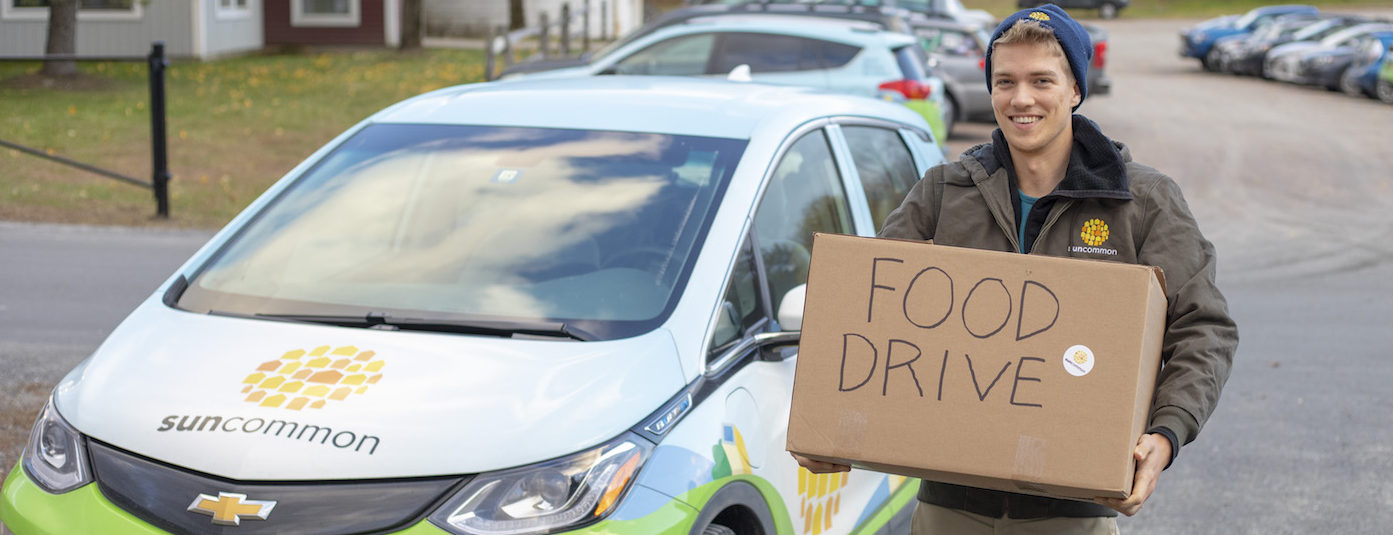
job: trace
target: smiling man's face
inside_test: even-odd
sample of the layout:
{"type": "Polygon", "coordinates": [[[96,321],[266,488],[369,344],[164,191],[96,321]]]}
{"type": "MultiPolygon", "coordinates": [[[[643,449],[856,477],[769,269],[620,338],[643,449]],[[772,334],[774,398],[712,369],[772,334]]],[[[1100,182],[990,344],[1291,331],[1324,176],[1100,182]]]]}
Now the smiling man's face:
{"type": "Polygon", "coordinates": [[[1014,154],[1027,155],[1045,154],[1057,149],[1067,152],[1072,140],[1072,108],[1082,100],[1079,91],[1065,58],[1046,44],[1014,43],[997,45],[992,53],[992,104],[996,120],[1014,154]]]}

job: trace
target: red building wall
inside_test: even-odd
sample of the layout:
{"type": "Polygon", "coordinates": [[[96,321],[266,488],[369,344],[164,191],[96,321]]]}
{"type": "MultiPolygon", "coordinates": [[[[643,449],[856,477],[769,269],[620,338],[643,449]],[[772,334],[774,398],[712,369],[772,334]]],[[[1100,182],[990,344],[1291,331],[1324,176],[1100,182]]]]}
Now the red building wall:
{"type": "Polygon", "coordinates": [[[267,45],[286,44],[327,45],[370,45],[385,46],[384,19],[384,0],[360,0],[360,23],[358,27],[323,27],[291,26],[291,0],[264,0],[264,21],[265,41],[267,45]]]}

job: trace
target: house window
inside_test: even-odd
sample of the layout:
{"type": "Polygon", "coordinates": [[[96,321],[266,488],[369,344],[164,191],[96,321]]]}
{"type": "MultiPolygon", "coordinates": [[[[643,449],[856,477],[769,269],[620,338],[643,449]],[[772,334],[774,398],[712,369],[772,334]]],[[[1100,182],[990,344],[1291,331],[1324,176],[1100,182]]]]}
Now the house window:
{"type": "Polygon", "coordinates": [[[291,0],[291,20],[292,26],[349,27],[356,27],[360,25],[360,8],[361,0],[291,0]]]}
{"type": "MultiPolygon", "coordinates": [[[[143,14],[140,0],[79,0],[78,20],[139,20],[143,14]]],[[[16,20],[47,20],[50,0],[0,0],[0,18],[16,20]]]]}
{"type": "Polygon", "coordinates": [[[239,19],[250,18],[250,11],[248,6],[249,0],[215,0],[215,17],[220,20],[239,19]]]}

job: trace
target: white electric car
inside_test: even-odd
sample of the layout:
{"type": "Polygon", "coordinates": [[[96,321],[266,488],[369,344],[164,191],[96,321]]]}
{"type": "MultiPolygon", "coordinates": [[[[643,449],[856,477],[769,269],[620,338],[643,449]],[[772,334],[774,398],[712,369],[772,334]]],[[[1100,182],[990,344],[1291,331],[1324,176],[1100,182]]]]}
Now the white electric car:
{"type": "Polygon", "coordinates": [[[914,502],[915,481],[873,472],[814,475],[799,467],[784,448],[812,232],[870,235],[928,167],[942,160],[923,118],[899,104],[797,88],[685,78],[597,77],[568,80],[498,82],[445,89],[400,102],[351,128],[291,171],[182,266],[56,388],[0,498],[0,519],[16,534],[294,533],[521,534],[553,533],[714,534],[882,533],[902,529],[914,502]]]}

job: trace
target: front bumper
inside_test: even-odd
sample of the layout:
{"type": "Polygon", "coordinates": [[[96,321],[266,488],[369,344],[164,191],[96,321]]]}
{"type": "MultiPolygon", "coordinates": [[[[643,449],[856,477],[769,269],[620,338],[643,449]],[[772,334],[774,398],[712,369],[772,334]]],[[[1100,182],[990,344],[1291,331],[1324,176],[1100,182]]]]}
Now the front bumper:
{"type": "MultiPolygon", "coordinates": [[[[17,464],[0,491],[0,521],[15,535],[62,535],[85,534],[118,535],[168,535],[164,531],[129,514],[106,499],[95,482],[60,495],[50,494],[37,486],[17,464]]],[[[651,493],[640,498],[664,502],[647,514],[636,518],[607,520],[570,533],[575,535],[634,534],[686,535],[698,512],[691,507],[646,489],[634,488],[625,502],[640,499],[639,492],[651,493]]],[[[400,535],[450,535],[425,519],[396,533],[400,535]]]]}

